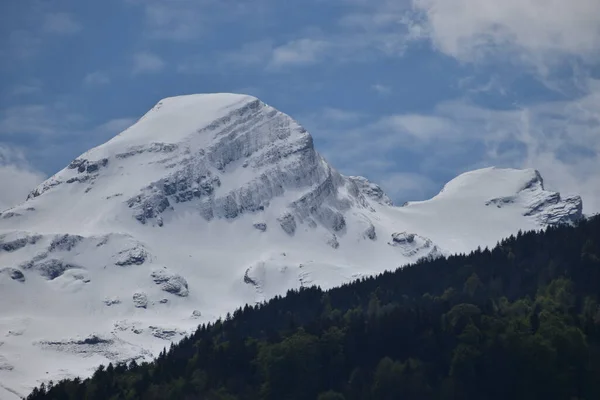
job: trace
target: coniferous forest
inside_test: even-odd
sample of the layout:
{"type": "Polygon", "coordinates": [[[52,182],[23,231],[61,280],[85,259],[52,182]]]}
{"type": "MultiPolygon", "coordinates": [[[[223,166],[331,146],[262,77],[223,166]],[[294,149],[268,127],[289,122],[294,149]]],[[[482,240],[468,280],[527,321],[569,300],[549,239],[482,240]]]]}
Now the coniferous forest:
{"type": "Polygon", "coordinates": [[[600,216],[581,221],[576,227],[555,227],[542,232],[521,233],[505,240],[492,250],[478,250],[470,254],[423,262],[349,284],[326,292],[314,287],[291,292],[261,305],[243,307],[222,320],[201,327],[193,334],[164,352],[153,362],[102,366],[87,380],[68,380],[36,388],[27,399],[74,399],[100,400],[135,399],[280,400],[505,399],[600,399],[600,216]]]}

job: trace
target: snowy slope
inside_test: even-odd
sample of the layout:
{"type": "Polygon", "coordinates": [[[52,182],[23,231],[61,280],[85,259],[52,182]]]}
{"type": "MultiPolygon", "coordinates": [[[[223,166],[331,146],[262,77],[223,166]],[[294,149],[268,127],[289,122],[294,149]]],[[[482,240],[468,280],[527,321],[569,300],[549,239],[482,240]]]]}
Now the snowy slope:
{"type": "Polygon", "coordinates": [[[433,199],[394,207],[381,188],[362,177],[343,177],[314,150],[312,138],[295,120],[250,96],[224,94],[184,96],[164,99],[131,127],[104,144],[86,152],[30,193],[26,202],[0,214],[0,399],[11,398],[46,380],[88,374],[100,363],[149,358],[202,322],[209,321],[248,302],[259,302],[290,289],[315,284],[328,288],[356,278],[394,268],[419,259],[495,245],[498,240],[522,229],[536,229],[558,223],[568,223],[582,216],[580,197],[561,198],[558,193],[544,191],[542,179],[536,170],[484,169],[466,173],[449,182],[433,199]]]}

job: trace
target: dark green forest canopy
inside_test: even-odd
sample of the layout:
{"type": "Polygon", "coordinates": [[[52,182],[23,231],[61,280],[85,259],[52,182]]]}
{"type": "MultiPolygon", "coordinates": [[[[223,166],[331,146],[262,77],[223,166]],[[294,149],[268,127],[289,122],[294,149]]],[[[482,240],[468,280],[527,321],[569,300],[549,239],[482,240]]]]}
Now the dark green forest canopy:
{"type": "Polygon", "coordinates": [[[153,363],[102,366],[87,380],[67,380],[35,389],[27,399],[114,399],[267,399],[271,400],[436,399],[600,399],[600,216],[581,221],[576,227],[554,227],[542,232],[520,233],[499,243],[493,250],[478,250],[470,254],[423,262],[377,276],[363,279],[326,292],[314,287],[294,291],[261,305],[245,307],[212,324],[202,326],[193,334],[162,353],[153,363]]]}

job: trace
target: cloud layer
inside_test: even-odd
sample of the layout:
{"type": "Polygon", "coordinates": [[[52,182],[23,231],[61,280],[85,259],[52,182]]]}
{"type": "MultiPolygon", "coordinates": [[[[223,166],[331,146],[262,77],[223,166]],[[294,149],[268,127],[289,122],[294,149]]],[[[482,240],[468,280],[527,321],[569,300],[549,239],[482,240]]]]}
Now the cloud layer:
{"type": "Polygon", "coordinates": [[[554,62],[558,57],[576,56],[588,59],[598,56],[600,49],[600,27],[599,20],[600,4],[595,0],[505,0],[501,1],[487,0],[413,0],[414,7],[426,15],[426,27],[436,48],[449,55],[465,61],[480,61],[490,56],[495,57],[511,52],[528,60],[554,62]]]}
{"type": "Polygon", "coordinates": [[[0,189],[0,212],[24,201],[31,190],[33,190],[44,179],[44,175],[38,171],[34,170],[28,163],[21,152],[4,146],[0,146],[0,189]]]}

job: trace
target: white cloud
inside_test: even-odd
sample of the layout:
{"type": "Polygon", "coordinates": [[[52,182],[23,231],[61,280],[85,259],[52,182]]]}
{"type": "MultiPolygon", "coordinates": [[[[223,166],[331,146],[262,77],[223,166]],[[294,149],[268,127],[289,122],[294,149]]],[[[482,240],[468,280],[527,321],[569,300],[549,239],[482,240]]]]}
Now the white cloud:
{"type": "Polygon", "coordinates": [[[276,72],[285,71],[292,67],[298,67],[307,66],[319,63],[327,59],[331,59],[341,55],[339,45],[322,39],[314,38],[300,38],[275,46],[272,40],[268,39],[245,43],[237,49],[223,52],[217,56],[216,60],[200,56],[193,56],[178,66],[178,72],[191,73],[214,71],[216,66],[219,70],[230,69],[243,69],[251,67],[276,72]]]}
{"type": "MultiPolygon", "coordinates": [[[[470,143],[479,143],[483,148],[476,165],[465,164],[461,167],[468,170],[475,166],[493,165],[508,166],[520,168],[528,167],[540,170],[547,183],[552,189],[571,194],[580,194],[584,200],[584,212],[600,211],[600,156],[600,82],[590,82],[593,91],[578,99],[556,102],[545,102],[514,110],[504,111],[483,109],[459,102],[449,103],[439,107],[435,116],[430,116],[437,125],[441,118],[459,129],[454,130],[456,136],[470,143]]],[[[436,153],[448,151],[449,141],[442,130],[434,139],[429,137],[431,143],[436,143],[438,150],[432,152],[434,158],[436,153]]],[[[463,157],[468,157],[469,147],[463,151],[463,157]]],[[[431,157],[429,162],[435,165],[439,161],[431,157]]]]}
{"type": "Polygon", "coordinates": [[[575,56],[593,60],[600,54],[600,3],[596,0],[459,0],[413,0],[414,7],[425,14],[427,31],[436,47],[444,53],[464,61],[478,61],[493,55],[513,54],[517,57],[534,63],[559,61],[563,56],[575,56]]]}
{"type": "Polygon", "coordinates": [[[188,2],[172,2],[170,3],[158,1],[146,3],[144,12],[147,25],[150,30],[150,34],[155,37],[179,40],[185,40],[190,39],[196,36],[202,27],[195,8],[189,6],[188,2]]]}
{"type": "Polygon", "coordinates": [[[19,29],[10,32],[8,37],[9,51],[10,55],[20,59],[26,59],[35,55],[42,43],[41,39],[30,31],[19,29]]]}
{"type": "Polygon", "coordinates": [[[262,0],[255,0],[251,2],[239,1],[229,1],[225,2],[214,0],[125,0],[125,2],[138,7],[142,10],[146,33],[150,38],[177,41],[187,41],[195,39],[206,32],[216,23],[234,20],[242,15],[253,14],[255,18],[248,18],[245,22],[250,22],[254,19],[258,19],[261,13],[268,12],[269,8],[265,7],[262,0]]]}
{"type": "Polygon", "coordinates": [[[119,118],[112,119],[108,121],[97,126],[90,131],[94,134],[109,135],[115,135],[123,131],[135,123],[137,119],[132,117],[125,117],[119,118]]]}
{"type": "Polygon", "coordinates": [[[0,135],[32,134],[33,135],[46,135],[59,134],[67,130],[69,126],[73,126],[82,122],[84,118],[79,114],[67,111],[60,105],[54,105],[34,104],[30,105],[14,106],[0,111],[0,135]]]}
{"type": "Polygon", "coordinates": [[[420,141],[430,142],[432,140],[442,138],[447,140],[451,140],[459,137],[457,134],[458,128],[454,123],[446,118],[434,116],[425,116],[417,114],[402,114],[398,115],[394,115],[382,118],[378,123],[380,129],[386,129],[400,134],[409,135],[420,141]]]}
{"type": "MultiPolygon", "coordinates": [[[[319,31],[308,37],[300,37],[275,46],[272,40],[263,40],[247,43],[235,50],[222,53],[215,62],[224,67],[243,68],[252,67],[263,68],[270,72],[277,72],[286,71],[292,68],[305,67],[325,63],[344,63],[369,61],[381,56],[400,56],[405,49],[408,42],[404,38],[391,34],[385,36],[379,35],[365,35],[360,32],[338,32],[334,34],[326,34],[319,31]]],[[[215,61],[201,57],[193,57],[180,65],[178,70],[182,72],[203,72],[214,68],[215,61]]],[[[385,92],[385,87],[380,85],[379,89],[385,92]]]]}
{"type": "Polygon", "coordinates": [[[55,13],[50,13],[45,15],[42,24],[42,31],[46,33],[61,35],[69,35],[77,33],[81,31],[82,27],[74,18],[71,14],[62,12],[55,13]]]}
{"type": "Polygon", "coordinates": [[[339,123],[353,123],[361,120],[364,116],[363,112],[352,111],[330,107],[326,107],[319,113],[318,117],[326,120],[330,122],[339,123]]]}
{"type": "MultiPolygon", "coordinates": [[[[182,72],[204,72],[214,67],[215,62],[226,67],[249,67],[264,68],[270,71],[286,71],[292,67],[302,67],[325,63],[340,63],[372,61],[381,57],[395,57],[402,56],[411,42],[425,38],[420,26],[409,19],[410,0],[384,1],[382,7],[380,1],[375,1],[377,7],[363,1],[351,2],[344,0],[345,5],[350,5],[350,9],[336,22],[325,27],[313,26],[306,26],[291,39],[283,42],[271,36],[265,39],[248,42],[233,50],[221,53],[216,60],[207,59],[206,55],[192,57],[179,65],[178,70],[182,72]]],[[[389,89],[383,85],[376,85],[372,88],[383,94],[389,89]]]]}
{"type": "Polygon", "coordinates": [[[496,93],[506,97],[507,93],[507,89],[504,86],[502,81],[498,75],[493,75],[484,83],[478,82],[474,76],[468,76],[464,78],[459,79],[457,86],[464,91],[469,94],[476,94],[496,93]]]}
{"type": "Polygon", "coordinates": [[[42,91],[42,83],[37,80],[33,80],[25,83],[19,84],[13,86],[10,92],[13,96],[24,96],[39,93],[42,91]]]}
{"type": "Polygon", "coordinates": [[[166,65],[162,58],[155,54],[150,52],[141,52],[134,54],[133,59],[132,73],[136,75],[146,73],[156,73],[162,71],[166,65]]]}
{"type": "Polygon", "coordinates": [[[110,83],[110,79],[109,75],[105,72],[101,71],[94,71],[96,72],[91,72],[86,75],[83,80],[84,85],[89,86],[98,86],[105,85],[110,83]]]}
{"type": "MultiPolygon", "coordinates": [[[[309,66],[320,62],[332,56],[332,52],[337,45],[324,39],[314,38],[300,38],[278,45],[274,45],[273,41],[268,39],[245,43],[238,49],[221,53],[218,57],[217,64],[223,67],[234,68],[246,68],[251,67],[264,68],[271,71],[283,70],[292,67],[309,66]]],[[[186,72],[196,72],[214,69],[215,61],[201,57],[195,57],[180,65],[179,71],[186,72]]]]}
{"type": "MultiPolygon", "coordinates": [[[[26,135],[29,141],[41,140],[45,143],[51,143],[59,138],[74,137],[78,140],[85,141],[89,140],[94,141],[99,137],[104,138],[108,135],[113,136],[135,123],[136,118],[130,117],[124,117],[111,119],[99,124],[92,124],[88,118],[81,114],[73,111],[70,107],[60,103],[52,104],[34,104],[10,107],[0,111],[0,143],[7,143],[22,135],[26,135]]],[[[5,158],[8,153],[4,152],[5,158]]]]}
{"type": "MultiPolygon", "coordinates": [[[[267,63],[273,52],[273,45],[271,40],[262,40],[260,41],[245,43],[237,50],[223,53],[219,59],[219,63],[224,66],[236,66],[241,67],[258,66],[262,66],[267,63]]],[[[204,63],[210,65],[212,67],[210,60],[204,60],[203,58],[204,63]]]]}
{"type": "Polygon", "coordinates": [[[67,103],[50,103],[48,104],[33,104],[9,107],[0,111],[0,184],[7,182],[4,187],[14,188],[15,196],[4,193],[0,190],[0,205],[12,205],[15,200],[23,200],[22,195],[33,187],[41,178],[41,174],[33,168],[49,171],[55,171],[65,166],[63,163],[80,153],[100,144],[121,132],[135,122],[135,118],[126,117],[111,119],[99,124],[74,111],[67,103]],[[14,151],[17,145],[24,153],[14,151]],[[26,161],[24,155],[31,161],[34,167],[26,161]],[[17,180],[22,186],[12,184],[17,180]]]}
{"type": "Polygon", "coordinates": [[[371,89],[381,95],[386,95],[391,93],[392,92],[392,88],[389,86],[378,83],[376,84],[371,85],[371,89]]]}
{"type": "Polygon", "coordinates": [[[331,163],[336,168],[346,175],[357,175],[364,176],[376,183],[380,184],[395,201],[401,203],[408,200],[425,199],[432,190],[437,188],[434,182],[423,174],[407,171],[399,171],[399,165],[404,164],[405,160],[397,157],[394,151],[405,146],[402,142],[409,142],[406,138],[396,132],[397,126],[391,122],[391,117],[381,119],[373,122],[370,116],[360,112],[333,108],[325,108],[321,112],[312,114],[299,118],[300,122],[310,130],[318,144],[318,148],[331,163]]]}
{"type": "Polygon", "coordinates": [[[4,53],[3,58],[18,60],[19,59],[27,59],[36,56],[44,43],[47,41],[47,37],[54,36],[60,36],[76,34],[82,30],[82,26],[75,19],[71,14],[62,12],[48,13],[44,13],[40,12],[40,8],[32,5],[28,9],[27,18],[16,22],[19,28],[8,32],[7,39],[8,46],[1,50],[0,53],[4,53]]]}
{"type": "Polygon", "coordinates": [[[413,201],[424,200],[431,197],[431,193],[440,189],[436,183],[424,174],[405,172],[396,172],[389,171],[378,174],[378,182],[387,194],[393,199],[409,199],[413,201]]]}
{"type": "Polygon", "coordinates": [[[31,167],[25,159],[21,152],[13,148],[9,148],[5,146],[0,146],[0,187],[4,189],[0,191],[0,211],[7,209],[25,200],[28,193],[44,180],[44,175],[31,167]]]}
{"type": "Polygon", "coordinates": [[[331,47],[330,43],[323,40],[305,38],[295,40],[273,49],[272,57],[270,62],[270,66],[275,68],[298,65],[308,65],[318,63],[329,49],[331,47]]]}
{"type": "Polygon", "coordinates": [[[371,1],[349,1],[354,7],[339,19],[339,24],[345,34],[353,37],[353,42],[363,42],[369,44],[363,49],[376,50],[388,56],[402,56],[410,44],[428,37],[421,19],[420,15],[412,11],[410,0],[373,0],[371,1]]]}

